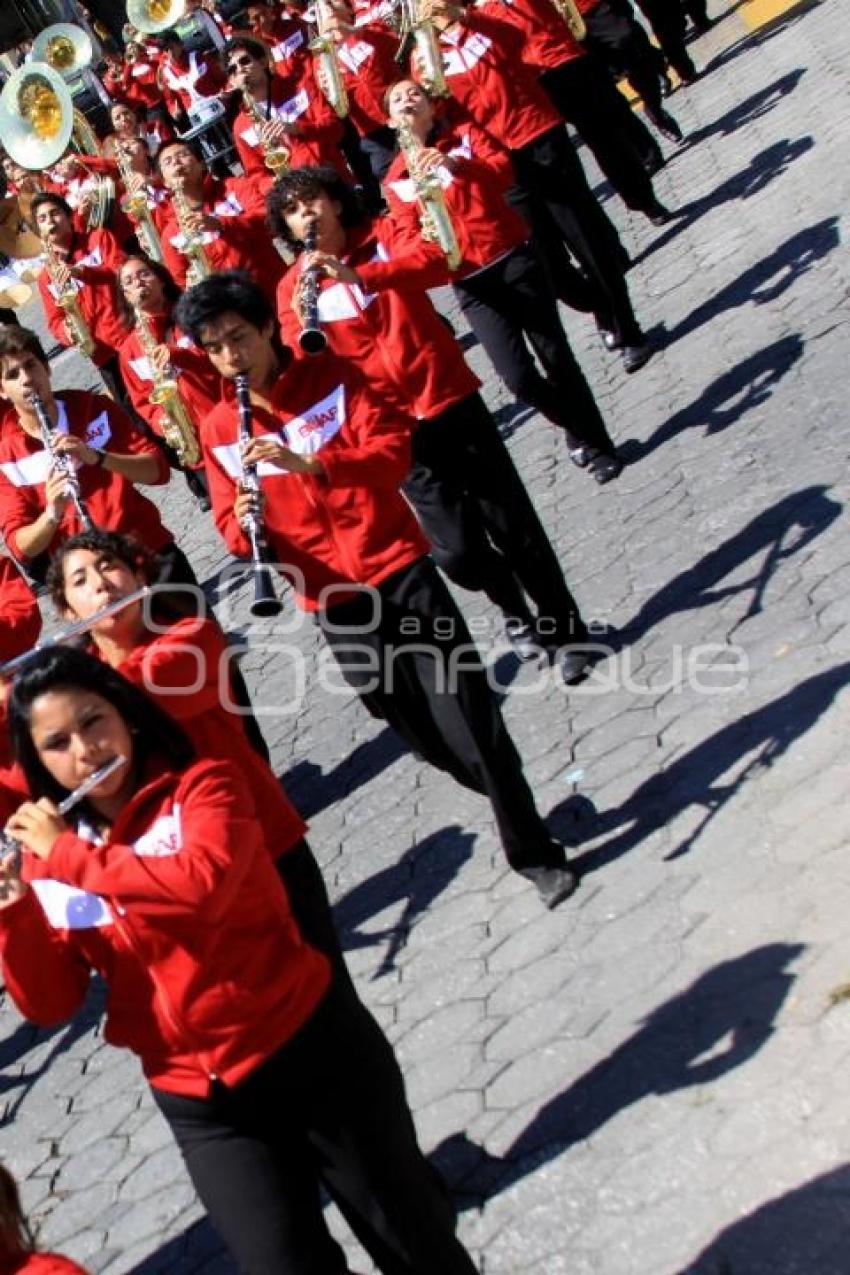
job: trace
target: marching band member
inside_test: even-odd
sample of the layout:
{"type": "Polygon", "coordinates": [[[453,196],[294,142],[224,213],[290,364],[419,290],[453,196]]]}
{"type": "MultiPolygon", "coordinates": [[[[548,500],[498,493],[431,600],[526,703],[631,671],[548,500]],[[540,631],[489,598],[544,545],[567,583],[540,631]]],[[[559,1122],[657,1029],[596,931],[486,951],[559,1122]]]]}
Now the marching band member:
{"type": "Polygon", "coordinates": [[[225,397],[204,423],[202,433],[216,525],[231,551],[245,557],[251,550],[244,519],[261,516],[272,561],[293,584],[299,606],[314,615],[348,682],[373,714],[395,728],[413,751],[491,800],[509,865],[533,882],[546,906],[553,907],[571,894],[577,883],[563,850],[544,826],[461,614],[427,554],[428,544],[398,489],[410,466],[408,421],[389,404],[376,399],[352,363],[327,352],[308,361],[297,359],[275,340],[274,316],[262,292],[242,275],[214,275],[185,294],[178,307],[178,321],[206,351],[225,381],[225,397]],[[238,411],[231,382],[238,374],[248,377],[252,407],[251,438],[240,453],[238,411]],[[244,465],[261,465],[263,504],[258,512],[255,495],[243,486],[244,465]]]}
{"type": "Polygon", "coordinates": [[[216,271],[237,268],[248,270],[272,297],[285,266],[266,228],[263,192],[251,177],[220,179],[211,177],[189,143],[174,139],[163,144],[157,156],[157,167],[171,198],[159,221],[165,265],[180,287],[186,287],[190,263],[187,255],[188,237],[197,238],[210,269],[216,271]],[[181,220],[180,205],[185,205],[189,213],[181,220]]]}
{"type": "Polygon", "coordinates": [[[683,84],[692,83],[697,77],[697,69],[685,45],[686,16],[680,0],[637,0],[638,7],[649,23],[661,52],[669,65],[677,74],[683,84]]]}
{"type": "Polygon", "coordinates": [[[78,487],[80,504],[95,525],[105,529],[137,533],[167,566],[171,582],[197,584],[187,559],[163,523],[157,507],[137,490],[136,484],[157,485],[168,481],[168,465],[155,444],[147,440],[113,399],[87,391],[69,390],[54,395],[48,363],[38,337],[24,328],[0,328],[0,394],[7,403],[0,419],[0,529],[11,552],[33,578],[43,580],[49,555],[64,538],[81,530],[81,511],[72,495],[78,487]],[[40,400],[52,428],[49,450],[42,434],[34,398],[40,400]]]}
{"type": "Polygon", "coordinates": [[[35,195],[32,201],[33,226],[45,245],[48,266],[39,274],[38,285],[49,330],[60,344],[70,346],[85,340],[85,331],[76,333],[69,329],[69,308],[59,304],[64,296],[73,290],[82,328],[90,334],[92,346],[89,356],[98,368],[119,379],[116,351],[126,333],[115,296],[115,276],[123,254],[115,236],[108,230],[81,231],[75,228],[72,209],[60,195],[44,191],[35,195]]]}
{"type": "Polygon", "coordinates": [[[458,344],[423,290],[448,280],[447,260],[438,248],[420,239],[416,250],[396,251],[386,220],[365,220],[353,192],[330,168],[293,170],[278,181],[269,199],[269,219],[279,235],[297,246],[309,231],[315,236],[317,251],[297,261],[282,279],[278,294],[278,314],[284,341],[297,349],[303,281],[313,269],[319,276],[318,314],[332,350],[357,365],[375,391],[416,422],[412,439],[413,466],[403,488],[433,546],[434,558],[453,581],[470,590],[481,590],[505,615],[507,636],[523,658],[537,658],[542,649],[552,653],[566,682],[579,681],[588,666],[587,630],[540,520],[478,391],[480,383],[466,363],[458,344]]]}
{"type": "Polygon", "coordinates": [[[34,645],[41,631],[42,619],[34,593],[21,574],[16,564],[6,554],[0,554],[0,664],[13,659],[34,645]]]}
{"type": "Polygon", "coordinates": [[[191,459],[191,440],[175,440],[167,408],[152,392],[166,381],[173,384],[196,437],[199,423],[214,407],[219,397],[218,377],[207,358],[185,337],[173,328],[173,310],[180,293],[168,271],[142,254],[127,256],[118,271],[118,286],[125,303],[126,320],[130,330],[119,350],[119,363],[123,380],[132,406],[166,445],[170,462],[183,469],[189,489],[203,510],[210,510],[209,497],[199,444],[196,459],[191,459]]]}
{"type": "Polygon", "coordinates": [[[225,50],[225,62],[229,84],[243,94],[243,104],[233,122],[233,132],[237,153],[247,176],[267,178],[265,189],[270,187],[271,177],[264,155],[268,147],[284,147],[289,153],[288,166],[293,167],[310,164],[331,163],[347,176],[347,168],[338,147],[343,135],[342,124],[330,108],[316,82],[311,60],[306,61],[296,74],[283,76],[271,70],[267,46],[249,36],[238,36],[228,41],[225,50]],[[244,101],[246,92],[254,102],[256,110],[247,110],[244,101]],[[256,117],[257,110],[265,120],[260,126],[256,117]]]}
{"type": "Polygon", "coordinates": [[[566,251],[574,255],[592,288],[592,305],[599,328],[611,339],[605,344],[622,349],[624,369],[631,374],[641,369],[654,353],[635,316],[625,277],[628,259],[615,229],[591,191],[580,162],[559,115],[534,74],[522,62],[524,38],[517,28],[472,9],[442,0],[427,0],[426,10],[438,33],[447,84],[455,101],[493,140],[509,150],[518,192],[510,196],[534,227],[536,241],[559,293],[561,264],[566,263],[565,287],[570,290],[574,282],[566,251]]]}
{"type": "Polygon", "coordinates": [[[82,652],[60,646],[38,654],[16,680],[9,703],[13,736],[34,800],[21,805],[6,827],[24,846],[21,866],[6,860],[0,914],[0,946],[7,989],[24,1015],[40,1024],[62,1022],[81,1008],[92,971],[99,971],[109,986],[105,1038],[138,1054],[154,1100],[175,1136],[196,1191],[240,1269],[298,1274],[347,1270],[345,1258],[323,1219],[320,1184],[332,1190],[378,1270],[390,1275],[474,1275],[475,1267],[454,1235],[454,1215],[445,1190],[419,1149],[399,1067],[380,1028],[327,958],[303,940],[257,819],[250,790],[231,764],[196,758],[190,741],[177,724],[119,674],[82,652]],[[67,822],[53,805],[116,756],[124,762],[87,795],[79,822],[67,822]]]}
{"type": "Polygon", "coordinates": [[[426,91],[411,79],[395,83],[386,95],[390,125],[410,129],[415,151],[412,160],[403,149],[390,168],[384,187],[393,222],[402,239],[414,245],[421,239],[420,193],[432,184],[439,188],[439,207],[445,209],[460,251],[460,263],[451,276],[461,309],[500,377],[517,398],[531,405],[565,433],[571,459],[602,484],[618,476],[623,468],[589,385],[573,355],[558,312],[556,297],[528,238],[528,226],[503,198],[510,181],[510,165],[504,152],[493,147],[471,121],[461,128],[436,130],[436,111],[426,91]],[[535,353],[545,373],[541,375],[535,363],[535,353]]]}
{"type": "Polygon", "coordinates": [[[158,70],[158,79],[167,109],[172,118],[181,121],[193,108],[206,99],[219,98],[225,87],[225,77],[215,57],[211,54],[203,56],[193,51],[187,54],[182,45],[179,35],[173,30],[167,30],[155,37],[162,52],[158,70]]]}
{"type": "Polygon", "coordinates": [[[130,143],[141,139],[145,142],[149,155],[154,154],[164,140],[173,136],[173,129],[158,116],[148,116],[143,109],[137,109],[126,101],[117,101],[110,107],[110,118],[114,132],[114,140],[130,143]]]}
{"type": "Polygon", "coordinates": [[[292,75],[299,79],[310,57],[308,49],[309,35],[307,23],[301,15],[283,10],[277,10],[264,0],[255,0],[242,8],[238,23],[222,22],[228,40],[243,35],[250,35],[265,45],[268,49],[275,72],[283,76],[292,75]]]}

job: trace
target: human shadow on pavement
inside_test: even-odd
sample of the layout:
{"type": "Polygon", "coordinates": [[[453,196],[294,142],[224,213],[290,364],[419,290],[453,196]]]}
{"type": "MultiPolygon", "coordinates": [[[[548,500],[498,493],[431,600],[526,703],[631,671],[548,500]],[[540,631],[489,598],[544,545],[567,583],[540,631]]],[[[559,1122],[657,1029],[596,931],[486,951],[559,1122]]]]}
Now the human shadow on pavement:
{"type": "MultiPolygon", "coordinates": [[[[724,114],[712,122],[703,124],[687,134],[685,145],[692,146],[716,134],[726,137],[764,117],[795,89],[806,72],[806,68],[798,67],[738,102],[724,114]]],[[[705,69],[706,74],[713,70],[722,62],[723,54],[709,62],[705,69]]]]}
{"type": "Polygon", "coordinates": [[[644,1099],[709,1084],[751,1059],[771,1037],[776,1017],[792,985],[794,976],[789,967],[805,950],[802,944],[770,943],[723,962],[701,975],[688,989],[659,1006],[625,1042],[543,1106],[502,1156],[493,1156],[462,1133],[443,1141],[429,1158],[460,1193],[461,1204],[471,1204],[495,1196],[566,1152],[572,1146],[588,1139],[613,1118],[644,1099]]]}
{"type": "Polygon", "coordinates": [[[679,1271],[677,1275],[799,1275],[802,1271],[814,1275],[847,1275],[850,1250],[850,1167],[846,1164],[763,1204],[725,1229],[690,1263],[679,1271]]]}
{"type": "Polygon", "coordinates": [[[699,430],[702,437],[708,437],[721,432],[769,400],[775,388],[786,374],[801,359],[805,344],[798,333],[790,334],[752,354],[711,382],[696,399],[670,417],[645,441],[630,439],[619,448],[619,453],[628,464],[637,463],[688,429],[699,430]]]}
{"type": "Polygon", "coordinates": [[[594,837],[617,834],[578,857],[572,864],[582,874],[598,870],[632,850],[649,834],[666,825],[692,806],[705,810],[703,821],[666,858],[675,859],[689,852],[709,824],[755,772],[768,769],[800,738],[812,728],[843,688],[850,684],[850,662],[845,662],[806,679],[772,702],[723,727],[640,784],[620,807],[599,813],[584,835],[594,837]],[[749,756],[749,762],[726,782],[722,779],[732,768],[749,756]]]}
{"type": "Polygon", "coordinates": [[[340,898],[334,905],[334,918],[344,952],[380,945],[385,946],[380,962],[371,977],[372,982],[395,970],[398,955],[405,945],[416,919],[426,912],[471,857],[475,836],[456,825],[450,825],[432,834],[403,853],[396,863],[375,873],[340,898]],[[361,928],[372,917],[397,904],[404,904],[397,920],[379,929],[365,930],[361,928]]]}
{"type": "Polygon", "coordinates": [[[301,761],[279,775],[280,781],[304,818],[308,818],[350,795],[409,752],[398,734],[386,726],[376,735],[360,744],[327,771],[323,771],[321,766],[307,760],[301,761]]]}
{"type": "Polygon", "coordinates": [[[710,63],[711,69],[728,64],[742,54],[755,51],[793,24],[805,18],[808,13],[821,6],[822,0],[797,0],[797,4],[790,4],[785,11],[760,26],[758,30],[747,33],[719,53],[710,63]]]}

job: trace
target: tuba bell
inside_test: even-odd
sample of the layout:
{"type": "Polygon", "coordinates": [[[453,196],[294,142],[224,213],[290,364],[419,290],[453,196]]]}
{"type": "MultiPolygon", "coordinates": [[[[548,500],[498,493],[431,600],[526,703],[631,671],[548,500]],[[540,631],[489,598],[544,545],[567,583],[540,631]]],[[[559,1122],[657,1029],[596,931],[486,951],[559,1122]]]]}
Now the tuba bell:
{"type": "Polygon", "coordinates": [[[76,77],[92,63],[95,53],[94,45],[90,37],[81,27],[68,23],[56,23],[46,28],[34,39],[32,53],[32,60],[47,63],[65,79],[69,80],[76,77]]]}
{"type": "Polygon", "coordinates": [[[0,142],[16,164],[28,170],[41,170],[51,167],[66,150],[70,142],[74,124],[74,112],[71,95],[61,74],[45,62],[31,62],[13,72],[0,94],[0,142]]]}
{"type": "Polygon", "coordinates": [[[136,30],[149,35],[160,33],[174,26],[186,14],[186,0],[127,0],[127,20],[136,30]]]}

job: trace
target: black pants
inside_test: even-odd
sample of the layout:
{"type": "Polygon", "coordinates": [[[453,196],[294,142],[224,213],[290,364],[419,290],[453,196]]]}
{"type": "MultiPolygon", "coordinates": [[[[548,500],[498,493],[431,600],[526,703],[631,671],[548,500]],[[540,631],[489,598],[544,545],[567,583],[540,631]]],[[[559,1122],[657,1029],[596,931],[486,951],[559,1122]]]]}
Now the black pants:
{"type": "Polygon", "coordinates": [[[586,47],[597,54],[617,76],[624,76],[641,99],[651,117],[663,111],[660,74],[661,66],[660,55],[652,46],[644,29],[636,20],[628,0],[599,0],[598,4],[585,17],[587,32],[586,47]]]}
{"type": "Polygon", "coordinates": [[[617,232],[591,191],[579,159],[564,128],[559,125],[511,154],[517,185],[507,196],[535,227],[535,240],[559,295],[557,258],[565,246],[577,261],[599,298],[595,312],[599,325],[613,332],[622,345],[639,344],[643,336],[632,306],[625,278],[628,259],[617,232]]]}
{"type": "Polygon", "coordinates": [[[153,1090],[155,1101],[172,1129],[198,1195],[244,1275],[345,1275],[348,1269],[341,1247],[331,1238],[322,1213],[319,1185],[324,1185],[383,1275],[475,1275],[475,1266],[454,1235],[454,1212],[440,1181],[419,1150],[399,1068],[383,1033],[347,985],[336,985],[296,1036],[232,1090],[216,1082],[209,1097],[202,1100],[153,1090]]]}
{"type": "Polygon", "coordinates": [[[559,112],[575,129],[594,155],[599,166],[629,209],[648,212],[656,205],[656,196],[642,156],[657,146],[645,126],[638,120],[637,125],[646,135],[646,142],[639,150],[634,143],[634,115],[625,99],[612,82],[606,70],[600,68],[592,56],[581,56],[541,73],[540,81],[559,112]]]}
{"type": "Polygon", "coordinates": [[[508,862],[517,871],[534,866],[563,866],[563,851],[552,839],[537,810],[519,758],[462,616],[430,558],[423,557],[352,601],[335,606],[319,618],[322,631],[337,660],[345,681],[357,692],[370,713],[394,727],[415,754],[448,773],[466,787],[490,798],[508,862]]]}
{"type": "Polygon", "coordinates": [[[412,471],[402,487],[432,545],[433,557],[450,578],[461,587],[485,593],[506,615],[533,622],[526,595],[536,606],[538,630],[547,645],[560,646],[586,639],[587,632],[551,544],[493,420],[478,393],[456,403],[431,420],[420,422],[412,437],[412,471]]]}
{"type": "Polygon", "coordinates": [[[682,8],[684,13],[691,21],[698,32],[706,30],[710,27],[711,23],[707,10],[707,0],[682,0],[682,8]]]}
{"type": "Polygon", "coordinates": [[[637,0],[638,5],[649,23],[665,58],[683,80],[691,80],[696,74],[696,68],[685,46],[686,21],[684,11],[679,0],[637,0]]]}
{"type": "Polygon", "coordinates": [[[500,377],[516,397],[529,404],[565,432],[570,449],[586,444],[608,454],[614,453],[614,445],[587,381],[572,352],[557,310],[557,301],[532,247],[524,245],[471,277],[456,283],[454,288],[461,309],[500,377]],[[531,350],[539,360],[545,375],[538,370],[531,350]]]}
{"type": "Polygon", "coordinates": [[[276,859],[276,868],[288,894],[292,911],[301,934],[308,943],[328,956],[339,970],[347,972],[326,886],[321,870],[306,839],[302,839],[276,859]]]}

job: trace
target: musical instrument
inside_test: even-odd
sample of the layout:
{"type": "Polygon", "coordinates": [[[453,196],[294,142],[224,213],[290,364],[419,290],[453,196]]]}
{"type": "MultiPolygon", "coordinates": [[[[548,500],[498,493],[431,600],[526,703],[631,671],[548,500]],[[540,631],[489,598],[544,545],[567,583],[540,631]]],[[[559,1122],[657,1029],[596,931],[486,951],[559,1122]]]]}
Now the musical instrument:
{"type": "Polygon", "coordinates": [[[63,264],[52,244],[44,242],[45,266],[55,290],[55,297],[57,304],[64,312],[64,321],[71,342],[87,357],[91,357],[95,350],[96,343],[90,328],[82,312],[73,279],[61,284],[58,279],[58,268],[63,264]]]}
{"type": "Polygon", "coordinates": [[[71,457],[64,453],[57,452],[53,440],[53,427],[48,416],[45,404],[38,394],[32,393],[29,401],[37,417],[43,444],[50,458],[51,466],[65,478],[67,491],[78,517],[85,531],[92,531],[96,528],[82,498],[78,476],[71,457]]]}
{"type": "MultiPolygon", "coordinates": [[[[245,518],[242,525],[250,541],[255,593],[250,609],[253,616],[264,617],[279,614],[282,608],[275,592],[271,568],[268,562],[268,548],[259,510],[260,488],[256,465],[243,462],[241,484],[243,490],[251,493],[255,510],[245,518]]],[[[235,377],[235,388],[239,415],[238,438],[240,454],[252,439],[252,410],[248,375],[240,374],[235,377]]]]}
{"type": "MultiPolygon", "coordinates": [[[[99,785],[125,763],[126,759],[123,755],[117,754],[91,774],[66,797],[57,806],[58,813],[62,816],[68,813],[99,785]]],[[[22,849],[22,843],[4,830],[0,834],[0,866],[6,875],[10,873],[16,877],[20,876],[22,849]]],[[[8,897],[9,886],[7,882],[0,879],[0,899],[8,897]]]]}
{"type": "MultiPolygon", "coordinates": [[[[327,345],[327,338],[320,325],[318,310],[319,290],[319,274],[315,269],[302,270],[301,287],[301,306],[304,319],[304,325],[298,336],[299,346],[306,353],[314,355],[323,351],[327,345]]],[[[316,230],[315,223],[311,222],[305,234],[303,244],[305,254],[316,250],[316,230]]]]}
{"type": "Polygon", "coordinates": [[[34,171],[49,168],[66,150],[71,139],[74,122],[71,95],[61,75],[46,63],[28,63],[14,71],[0,94],[0,142],[15,163],[28,170],[34,171]]]}
{"type": "Polygon", "coordinates": [[[587,37],[587,26],[575,0],[549,0],[575,40],[581,42],[587,37]]]}
{"type": "Polygon", "coordinates": [[[114,149],[115,159],[127,192],[121,204],[123,210],[134,223],[137,238],[142,249],[151,260],[162,264],[164,259],[161,242],[143,189],[131,194],[130,187],[135,175],[130,167],[129,159],[123,148],[122,144],[119,140],[114,149]]]}
{"type": "Polygon", "coordinates": [[[102,621],[134,604],[153,597],[156,589],[161,588],[167,589],[167,586],[144,585],[104,606],[87,618],[76,621],[22,653],[0,665],[0,680],[8,680],[37,653],[55,645],[65,645],[90,632],[102,621]]]}
{"type": "Polygon", "coordinates": [[[31,61],[36,62],[46,62],[66,80],[73,79],[93,62],[96,50],[91,38],[81,27],[68,23],[60,22],[47,27],[38,34],[33,42],[31,61]]]}
{"type": "Polygon", "coordinates": [[[175,452],[181,465],[193,469],[201,459],[201,451],[195,427],[179,389],[174,369],[169,365],[163,375],[157,372],[153,356],[159,344],[146,316],[140,308],[133,306],[133,312],[141,346],[150,362],[153,385],[149,398],[151,402],[161,407],[163,415],[162,425],[165,441],[175,452]]]}
{"type": "Polygon", "coordinates": [[[423,85],[432,96],[443,97],[450,96],[445,74],[443,55],[440,46],[437,32],[432,22],[422,17],[420,0],[399,0],[400,16],[399,28],[401,39],[400,51],[405,47],[408,37],[412,36],[421,70],[421,78],[423,85]]]}
{"type": "Polygon", "coordinates": [[[308,47],[316,62],[316,78],[325,98],[337,116],[343,118],[349,114],[349,101],[340,66],[337,45],[328,26],[328,9],[323,0],[315,0],[313,12],[316,26],[316,36],[310,40],[308,47]]]}
{"type": "Polygon", "coordinates": [[[417,158],[424,147],[407,120],[399,118],[395,125],[400,148],[407,162],[409,174],[416,192],[423,238],[436,243],[444,253],[449,269],[455,270],[461,262],[462,254],[458,239],[437,173],[422,174],[418,171],[417,158]]]}
{"type": "Polygon", "coordinates": [[[186,288],[191,287],[210,276],[212,267],[203,244],[203,232],[198,233],[190,228],[190,220],[194,214],[186,196],[184,187],[185,183],[181,181],[171,192],[172,201],[184,244],[179,250],[189,261],[186,279],[186,288]]]}
{"type": "Polygon", "coordinates": [[[266,167],[271,171],[276,179],[283,172],[289,168],[290,152],[285,146],[264,142],[262,135],[262,128],[268,121],[255,97],[247,90],[243,90],[242,96],[244,108],[251,118],[257,131],[258,138],[266,167]]]}
{"type": "Polygon", "coordinates": [[[135,30],[147,34],[157,34],[171,28],[186,14],[186,0],[128,0],[126,8],[128,21],[135,30]]]}

